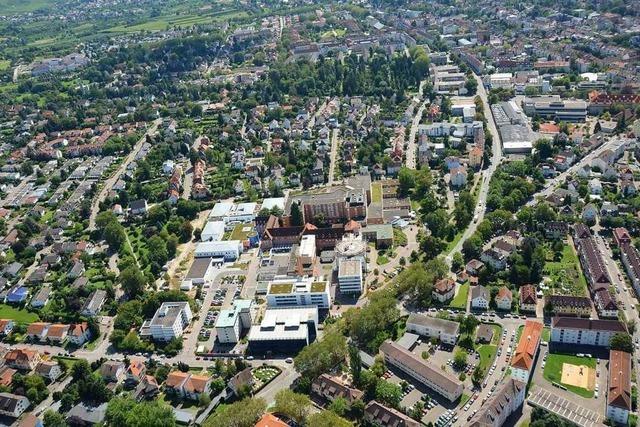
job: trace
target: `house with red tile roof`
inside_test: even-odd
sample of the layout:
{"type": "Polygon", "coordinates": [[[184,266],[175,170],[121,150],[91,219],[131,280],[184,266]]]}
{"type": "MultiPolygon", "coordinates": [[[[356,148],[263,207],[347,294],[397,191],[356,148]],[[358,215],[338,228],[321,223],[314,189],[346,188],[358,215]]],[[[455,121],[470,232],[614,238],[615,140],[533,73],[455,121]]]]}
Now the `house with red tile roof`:
{"type": "Polygon", "coordinates": [[[188,372],[174,371],[169,374],[165,382],[165,391],[170,394],[192,400],[198,400],[201,394],[210,393],[211,377],[200,375],[195,375],[188,372]]]}
{"type": "Polygon", "coordinates": [[[543,328],[542,323],[534,321],[527,320],[523,330],[511,363],[511,377],[522,382],[527,383],[539,348],[540,339],[543,328]]]}

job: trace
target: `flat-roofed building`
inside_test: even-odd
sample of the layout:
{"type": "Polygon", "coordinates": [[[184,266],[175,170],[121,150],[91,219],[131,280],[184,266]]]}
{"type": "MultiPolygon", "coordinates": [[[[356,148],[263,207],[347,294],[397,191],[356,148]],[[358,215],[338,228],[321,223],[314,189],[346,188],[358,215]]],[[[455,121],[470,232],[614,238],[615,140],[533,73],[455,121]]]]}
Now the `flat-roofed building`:
{"type": "Polygon", "coordinates": [[[338,276],[339,289],[341,293],[362,293],[364,282],[362,262],[360,259],[347,259],[339,261],[338,276]]]}
{"type": "Polygon", "coordinates": [[[523,102],[523,108],[526,114],[532,116],[536,115],[542,117],[552,119],[558,122],[582,122],[586,120],[588,104],[582,100],[562,100],[559,95],[550,95],[546,96],[526,97],[523,102]]]}
{"type": "Polygon", "coordinates": [[[318,316],[318,307],[292,307],[290,308],[269,308],[265,311],[263,319],[260,325],[254,325],[251,329],[248,336],[248,352],[252,354],[264,354],[268,353],[287,354],[296,353],[315,340],[317,334],[318,316]]]}
{"type": "Polygon", "coordinates": [[[440,394],[452,402],[456,400],[461,396],[465,386],[456,378],[427,361],[423,360],[420,356],[416,356],[406,349],[391,341],[387,340],[379,347],[386,363],[397,368],[434,391],[440,394]]]}
{"type": "Polygon", "coordinates": [[[437,318],[414,313],[411,313],[407,321],[407,331],[411,332],[430,338],[435,338],[444,344],[455,345],[459,336],[459,323],[452,321],[437,318]]]}
{"type": "Polygon", "coordinates": [[[330,285],[324,278],[304,277],[302,278],[287,278],[275,279],[268,284],[267,291],[267,303],[269,307],[285,307],[308,306],[316,306],[321,309],[329,309],[331,305],[330,285]]]}
{"type": "Polygon", "coordinates": [[[627,425],[629,413],[632,409],[631,386],[631,354],[622,351],[610,350],[609,368],[608,389],[606,415],[608,419],[620,425],[627,425]]]}
{"type": "Polygon", "coordinates": [[[205,242],[208,241],[219,241],[223,238],[225,231],[225,225],[224,221],[208,221],[205,226],[202,230],[201,235],[201,241],[205,242]]]}
{"type": "Polygon", "coordinates": [[[517,410],[524,403],[526,390],[526,384],[516,379],[511,378],[504,383],[480,409],[470,421],[469,427],[501,427],[509,416],[517,410]]]}
{"type": "Polygon", "coordinates": [[[535,361],[539,347],[541,334],[543,329],[542,323],[531,321],[526,321],[512,360],[511,367],[511,377],[519,381],[527,383],[535,361]]]}
{"type": "Polygon", "coordinates": [[[184,330],[190,323],[193,317],[190,307],[188,302],[165,302],[158,309],[151,320],[145,321],[141,329],[141,335],[146,336],[151,336],[154,340],[163,341],[169,341],[182,336],[184,330]]]}
{"type": "Polygon", "coordinates": [[[253,304],[253,300],[235,300],[232,309],[221,310],[215,325],[217,340],[221,343],[236,343],[240,340],[243,329],[251,328],[252,319],[251,316],[251,308],[253,304]]]}
{"type": "Polygon", "coordinates": [[[181,283],[181,290],[190,290],[194,286],[204,284],[206,280],[211,274],[213,270],[214,263],[212,258],[206,257],[208,258],[195,258],[192,263],[186,275],[181,283]]]}
{"type": "Polygon", "coordinates": [[[194,252],[194,258],[219,258],[225,261],[234,261],[238,259],[243,251],[243,246],[241,241],[237,240],[231,240],[227,241],[222,241],[202,242],[197,245],[194,252]]]}
{"type": "Polygon", "coordinates": [[[551,325],[551,341],[566,344],[590,345],[595,346],[609,347],[611,337],[617,333],[628,333],[625,324],[617,320],[595,320],[584,318],[560,317],[553,317],[551,325]]]}

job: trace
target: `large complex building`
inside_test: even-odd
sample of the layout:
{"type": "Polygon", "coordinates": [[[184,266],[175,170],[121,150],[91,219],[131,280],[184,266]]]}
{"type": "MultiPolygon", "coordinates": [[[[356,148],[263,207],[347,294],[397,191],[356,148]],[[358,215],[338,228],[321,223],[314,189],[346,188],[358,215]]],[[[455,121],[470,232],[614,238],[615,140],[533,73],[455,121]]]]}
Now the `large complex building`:
{"type": "Polygon", "coordinates": [[[459,336],[459,323],[457,322],[422,315],[414,313],[411,313],[407,321],[407,331],[421,335],[430,338],[435,338],[444,344],[455,345],[459,336]]]}
{"type": "Polygon", "coordinates": [[[437,367],[417,356],[394,342],[387,340],[381,345],[380,350],[386,363],[397,368],[413,378],[446,398],[452,402],[458,399],[462,394],[464,388],[463,383],[454,377],[437,367]]]}
{"type": "Polygon", "coordinates": [[[243,245],[241,241],[237,240],[232,240],[228,241],[212,241],[202,242],[197,245],[194,252],[194,258],[214,258],[221,259],[225,261],[234,261],[238,259],[243,251],[243,245]]]}
{"type": "Polygon", "coordinates": [[[627,425],[629,413],[632,409],[631,384],[631,354],[622,351],[610,350],[607,403],[606,412],[606,417],[619,425],[627,425]]]}
{"type": "Polygon", "coordinates": [[[163,341],[169,341],[182,336],[184,330],[189,324],[193,317],[190,307],[188,302],[165,302],[158,309],[151,320],[144,321],[141,330],[141,336],[151,336],[154,340],[163,341]]]}
{"type": "Polygon", "coordinates": [[[504,383],[486,403],[481,408],[470,421],[469,427],[501,427],[509,416],[517,410],[524,403],[527,384],[516,379],[512,378],[504,383]]]}
{"type": "Polygon", "coordinates": [[[587,116],[587,111],[588,103],[582,100],[562,100],[559,95],[551,95],[549,96],[539,96],[527,98],[523,101],[523,106],[525,113],[531,116],[538,116],[554,120],[558,122],[584,122],[587,116]]]}
{"type": "Polygon", "coordinates": [[[265,354],[269,353],[288,354],[297,352],[315,340],[317,332],[318,318],[318,309],[314,307],[297,307],[295,308],[270,308],[265,311],[263,319],[260,325],[254,325],[251,329],[248,336],[248,352],[254,354],[265,354]]]}
{"type": "Polygon", "coordinates": [[[362,261],[358,259],[349,259],[340,261],[338,272],[338,283],[340,292],[344,294],[354,294],[363,292],[364,284],[362,261]]]}
{"type": "Polygon", "coordinates": [[[321,309],[329,309],[331,306],[330,284],[322,278],[306,277],[302,278],[287,278],[275,279],[268,284],[267,293],[267,303],[269,307],[285,307],[308,306],[316,306],[321,309]]]}
{"type": "Polygon", "coordinates": [[[628,333],[625,324],[617,320],[594,320],[583,318],[561,317],[553,317],[551,327],[551,341],[557,343],[587,345],[609,347],[610,338],[617,333],[628,333]]]}
{"type": "Polygon", "coordinates": [[[511,368],[511,377],[526,384],[528,381],[538,352],[543,325],[538,322],[527,320],[512,359],[511,368]]]}
{"type": "Polygon", "coordinates": [[[221,343],[236,343],[240,340],[243,330],[250,328],[252,323],[251,312],[251,308],[253,304],[253,300],[234,300],[233,309],[221,310],[215,325],[217,340],[221,343]]]}

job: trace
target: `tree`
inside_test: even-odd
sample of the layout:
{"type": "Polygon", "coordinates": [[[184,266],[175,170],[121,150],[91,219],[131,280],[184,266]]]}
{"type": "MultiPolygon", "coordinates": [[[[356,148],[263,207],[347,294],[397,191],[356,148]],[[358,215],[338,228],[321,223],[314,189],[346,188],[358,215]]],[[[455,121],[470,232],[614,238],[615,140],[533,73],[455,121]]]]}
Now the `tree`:
{"type": "Polygon", "coordinates": [[[292,225],[297,226],[305,225],[304,224],[304,220],[303,215],[300,208],[300,203],[298,202],[299,203],[294,202],[291,206],[291,221],[292,225]]]}
{"type": "Polygon", "coordinates": [[[375,398],[380,402],[386,405],[396,408],[398,407],[402,398],[402,392],[401,387],[397,385],[389,382],[385,380],[378,380],[375,391],[375,398]]]}
{"type": "Polygon", "coordinates": [[[113,251],[119,251],[122,246],[126,240],[126,233],[123,226],[116,222],[111,222],[105,226],[103,233],[103,237],[109,246],[113,251]]]}
{"type": "Polygon", "coordinates": [[[625,333],[617,333],[611,337],[610,342],[610,350],[616,350],[623,351],[629,353],[633,353],[633,343],[632,338],[629,334],[625,333]]]}
{"type": "Polygon", "coordinates": [[[325,329],[325,334],[322,339],[318,340],[303,348],[301,352],[294,358],[294,368],[302,375],[312,379],[330,370],[346,357],[347,353],[347,349],[346,340],[343,334],[337,328],[334,327],[325,329]]]}
{"type": "Polygon", "coordinates": [[[226,406],[213,414],[203,423],[203,427],[253,427],[259,418],[262,416],[266,409],[266,402],[260,398],[246,398],[242,400],[226,406]]]}
{"type": "Polygon", "coordinates": [[[459,271],[464,265],[464,259],[461,252],[457,252],[453,255],[452,262],[452,270],[455,271],[459,271]]]}
{"type": "Polygon", "coordinates": [[[457,350],[454,356],[453,365],[453,366],[457,368],[458,369],[462,369],[467,363],[468,354],[463,350],[457,350]]]}
{"type": "Polygon", "coordinates": [[[472,382],[474,386],[479,387],[481,384],[484,378],[484,373],[480,366],[478,366],[474,369],[472,377],[472,382]]]}
{"type": "Polygon", "coordinates": [[[407,196],[410,192],[415,186],[415,180],[414,171],[404,166],[400,168],[398,173],[399,187],[399,191],[401,196],[407,196]]]}
{"type": "Polygon", "coordinates": [[[354,424],[330,411],[320,411],[322,412],[315,413],[309,416],[307,420],[306,427],[352,427],[354,424]]]}
{"type": "Polygon", "coordinates": [[[43,422],[45,427],[68,427],[68,426],[63,415],[53,410],[48,410],[44,413],[43,422]]]}
{"type": "Polygon", "coordinates": [[[180,233],[180,241],[183,242],[187,242],[191,240],[193,232],[193,227],[190,221],[185,221],[181,224],[180,233]]]}
{"type": "Polygon", "coordinates": [[[134,297],[143,294],[146,282],[145,278],[141,270],[135,265],[131,265],[126,268],[120,273],[119,280],[124,290],[129,296],[134,297]]]}
{"type": "Polygon", "coordinates": [[[465,333],[471,335],[475,330],[477,326],[480,322],[479,321],[475,316],[471,315],[466,315],[468,316],[464,316],[464,317],[460,323],[460,329],[462,333],[465,333]]]}
{"type": "Polygon", "coordinates": [[[372,295],[367,305],[359,309],[349,309],[343,316],[348,326],[349,334],[356,342],[365,346],[372,352],[377,352],[378,348],[383,341],[390,337],[389,332],[392,326],[397,320],[400,314],[396,304],[396,298],[389,292],[379,292],[372,295]]]}
{"type": "Polygon", "coordinates": [[[337,397],[329,404],[328,409],[339,416],[344,416],[348,412],[350,408],[349,403],[345,398],[341,397],[337,397]]]}
{"type": "Polygon", "coordinates": [[[288,389],[282,389],[275,395],[275,404],[273,411],[287,416],[300,425],[304,424],[311,410],[312,404],[309,398],[305,395],[296,393],[288,389]]]}
{"type": "Polygon", "coordinates": [[[349,352],[349,359],[351,372],[354,384],[358,385],[361,379],[362,363],[359,351],[356,346],[350,344],[348,348],[349,352]]]}
{"type": "Polygon", "coordinates": [[[175,417],[171,408],[158,400],[138,403],[134,400],[127,397],[115,397],[109,401],[105,415],[105,421],[108,426],[119,426],[142,427],[148,426],[161,427],[172,427],[176,426],[175,417]]]}

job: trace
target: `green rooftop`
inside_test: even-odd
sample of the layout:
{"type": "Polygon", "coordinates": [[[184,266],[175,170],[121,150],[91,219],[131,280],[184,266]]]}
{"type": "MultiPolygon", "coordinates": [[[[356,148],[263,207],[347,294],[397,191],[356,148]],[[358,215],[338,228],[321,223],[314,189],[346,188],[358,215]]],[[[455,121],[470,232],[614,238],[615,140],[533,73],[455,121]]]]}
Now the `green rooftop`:
{"type": "Polygon", "coordinates": [[[287,294],[292,292],[293,288],[293,283],[280,283],[276,284],[271,284],[269,292],[271,294],[287,294]]]}
{"type": "Polygon", "coordinates": [[[326,288],[326,283],[324,282],[313,282],[311,285],[311,292],[324,292],[326,288]]]}

